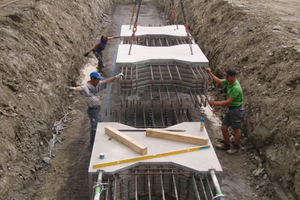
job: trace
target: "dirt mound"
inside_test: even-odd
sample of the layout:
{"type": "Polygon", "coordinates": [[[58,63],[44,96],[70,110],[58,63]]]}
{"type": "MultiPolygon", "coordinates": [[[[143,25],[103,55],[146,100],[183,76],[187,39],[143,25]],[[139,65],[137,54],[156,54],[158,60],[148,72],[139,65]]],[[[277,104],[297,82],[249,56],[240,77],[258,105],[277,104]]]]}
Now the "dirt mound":
{"type": "MultiPolygon", "coordinates": [[[[293,8],[297,2],[291,1],[282,3],[283,7],[279,10],[278,6],[269,2],[250,1],[232,1],[232,4],[222,0],[185,2],[185,11],[187,22],[190,24],[193,36],[210,61],[210,65],[216,75],[221,78],[224,71],[229,68],[235,68],[238,73],[237,78],[242,86],[244,94],[244,105],[246,112],[242,131],[245,137],[249,138],[248,149],[255,148],[262,159],[266,169],[272,181],[278,182],[288,195],[290,199],[298,198],[300,194],[299,161],[300,142],[299,111],[300,100],[299,95],[300,90],[299,83],[300,79],[299,70],[300,60],[299,23],[295,18],[299,12],[293,8]]],[[[161,6],[163,6],[171,21],[173,17],[170,2],[162,1],[161,6]]],[[[183,23],[183,17],[180,5],[177,5],[178,19],[183,23]]],[[[220,87],[221,92],[214,93],[218,99],[224,99],[225,95],[220,87]]],[[[223,108],[215,107],[220,111],[222,116],[223,108]]]]}

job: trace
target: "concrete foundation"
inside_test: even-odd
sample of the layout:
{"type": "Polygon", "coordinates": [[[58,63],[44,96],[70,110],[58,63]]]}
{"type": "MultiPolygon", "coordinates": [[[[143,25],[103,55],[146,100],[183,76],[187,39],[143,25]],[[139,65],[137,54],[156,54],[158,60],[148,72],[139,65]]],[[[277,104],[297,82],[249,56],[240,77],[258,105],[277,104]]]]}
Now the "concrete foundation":
{"type": "MultiPolygon", "coordinates": [[[[222,168],[218,160],[210,140],[208,142],[210,148],[195,151],[155,158],[147,160],[126,163],[108,166],[100,168],[93,168],[94,164],[136,157],[141,155],[137,153],[121,143],[113,139],[110,140],[109,136],[105,134],[105,126],[111,126],[119,130],[123,129],[134,130],[123,132],[135,140],[146,146],[148,151],[148,155],[194,147],[197,145],[148,137],[146,137],[145,131],[138,131],[135,128],[118,123],[112,122],[110,123],[99,123],[98,125],[88,171],[89,175],[89,184],[91,189],[93,185],[93,175],[97,173],[97,170],[101,170],[106,174],[114,174],[141,164],[146,165],[169,165],[177,165],[181,168],[187,171],[191,171],[196,173],[207,174],[208,170],[212,168],[216,169],[216,174],[221,175],[222,173],[222,168]],[[99,158],[100,153],[104,153],[105,157],[102,159],[99,158]]],[[[209,137],[205,129],[200,131],[200,122],[184,122],[167,128],[169,129],[184,130],[186,131],[184,133],[204,137],[209,137]]]]}

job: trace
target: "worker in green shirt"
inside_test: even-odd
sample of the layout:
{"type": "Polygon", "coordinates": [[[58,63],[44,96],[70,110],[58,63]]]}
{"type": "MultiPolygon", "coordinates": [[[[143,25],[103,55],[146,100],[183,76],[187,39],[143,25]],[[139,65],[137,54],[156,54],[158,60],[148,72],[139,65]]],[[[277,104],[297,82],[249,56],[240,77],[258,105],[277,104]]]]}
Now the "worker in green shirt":
{"type": "Polygon", "coordinates": [[[233,154],[238,152],[240,147],[241,131],[240,129],[242,120],[245,112],[245,110],[242,106],[243,102],[243,95],[241,87],[239,82],[235,79],[236,72],[232,69],[228,69],[225,74],[225,79],[220,79],[212,73],[210,68],[205,69],[210,75],[215,83],[219,84],[223,84],[227,86],[226,99],[228,100],[222,101],[215,101],[212,97],[210,100],[210,105],[225,106],[229,106],[225,114],[224,119],[222,123],[221,129],[223,136],[225,142],[216,146],[216,149],[225,150],[227,154],[233,154]],[[235,141],[232,148],[230,148],[230,140],[229,142],[230,134],[227,128],[232,127],[234,134],[235,141]]]}

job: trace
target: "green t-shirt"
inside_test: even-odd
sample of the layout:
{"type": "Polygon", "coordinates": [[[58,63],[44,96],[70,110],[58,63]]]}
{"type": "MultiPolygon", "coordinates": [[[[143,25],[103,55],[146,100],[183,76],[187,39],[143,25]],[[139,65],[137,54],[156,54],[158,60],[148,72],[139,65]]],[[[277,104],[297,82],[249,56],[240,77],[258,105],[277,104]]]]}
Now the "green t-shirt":
{"type": "Polygon", "coordinates": [[[243,95],[242,90],[240,84],[237,80],[231,85],[230,84],[226,79],[224,79],[222,80],[223,84],[227,86],[226,98],[232,97],[234,100],[230,105],[229,103],[229,107],[236,106],[241,106],[243,103],[243,95]]]}

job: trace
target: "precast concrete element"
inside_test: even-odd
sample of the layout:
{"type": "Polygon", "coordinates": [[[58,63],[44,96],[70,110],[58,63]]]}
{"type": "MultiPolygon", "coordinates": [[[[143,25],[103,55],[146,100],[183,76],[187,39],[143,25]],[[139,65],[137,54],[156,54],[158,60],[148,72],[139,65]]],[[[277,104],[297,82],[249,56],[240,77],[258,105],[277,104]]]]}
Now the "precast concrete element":
{"type": "MultiPolygon", "coordinates": [[[[135,34],[136,37],[158,36],[168,37],[172,37],[185,38],[187,37],[187,33],[186,33],[184,25],[178,25],[178,30],[176,25],[170,25],[166,26],[137,26],[137,30],[135,34]]],[[[131,26],[127,25],[122,25],[120,33],[120,37],[122,37],[128,39],[130,38],[132,34],[132,30],[128,28],[131,26]]]]}
{"type": "MultiPolygon", "coordinates": [[[[208,170],[212,168],[216,170],[215,172],[221,179],[222,169],[215,152],[213,148],[207,148],[200,151],[194,151],[186,153],[153,158],[149,160],[133,162],[101,167],[100,170],[104,172],[104,176],[108,176],[112,177],[117,174],[122,174],[122,172],[126,171],[126,173],[135,173],[139,178],[141,171],[144,175],[148,170],[162,175],[167,174],[165,170],[167,170],[170,176],[172,173],[172,169],[178,172],[178,168],[182,175],[186,173],[190,175],[193,174],[200,174],[207,175],[208,170]]],[[[135,128],[118,123],[114,123],[98,123],[96,134],[89,167],[89,180],[90,188],[92,188],[93,182],[93,175],[96,175],[98,169],[93,167],[93,165],[103,162],[107,162],[140,156],[140,155],[120,143],[114,139],[110,140],[109,136],[105,134],[105,127],[110,126],[119,129],[125,129],[127,130],[125,134],[137,141],[141,142],[147,146],[148,154],[155,154],[163,152],[172,151],[188,148],[195,147],[196,145],[174,141],[158,139],[159,138],[146,137],[145,131],[139,132],[135,128]],[[100,151],[106,154],[105,158],[101,159],[99,157],[100,151]],[[132,132],[128,131],[132,128],[132,132]]],[[[184,122],[168,128],[171,129],[186,130],[184,133],[202,137],[209,137],[205,128],[204,131],[200,131],[200,122],[184,122]]],[[[148,180],[137,178],[137,184],[139,188],[148,180]]],[[[181,177],[176,177],[179,174],[173,173],[175,179],[177,180],[181,177]]],[[[197,183],[202,184],[199,178],[197,178],[197,183]]],[[[120,187],[118,180],[115,187],[120,187]]],[[[212,146],[210,139],[207,143],[212,146]]],[[[195,188],[192,184],[190,188],[195,188]]],[[[190,176],[190,180],[192,181],[192,176],[190,176]]],[[[153,190],[158,190],[157,188],[153,190]]]]}
{"type": "Polygon", "coordinates": [[[172,46],[164,47],[149,47],[137,45],[132,45],[131,53],[129,56],[128,53],[130,45],[126,44],[119,44],[116,62],[116,66],[119,67],[123,65],[134,64],[157,63],[162,63],[160,62],[169,63],[176,62],[184,64],[191,64],[204,66],[208,67],[209,62],[197,44],[192,44],[194,54],[192,56],[190,52],[189,44],[184,44],[172,46]]]}
{"type": "Polygon", "coordinates": [[[149,103],[148,99],[144,101],[140,94],[146,91],[149,95],[151,108],[153,109],[155,102],[153,96],[154,92],[159,94],[160,107],[164,108],[164,102],[168,104],[171,108],[177,107],[182,108],[183,103],[181,93],[185,93],[190,95],[194,107],[206,106],[209,101],[207,94],[207,90],[212,81],[210,75],[206,72],[206,68],[209,67],[209,61],[196,43],[188,44],[188,39],[185,27],[179,24],[178,29],[176,25],[153,27],[138,26],[135,36],[137,37],[137,44],[130,44],[131,31],[128,26],[123,25],[121,31],[121,41],[118,48],[116,63],[116,68],[125,75],[120,79],[119,86],[121,96],[121,108],[131,108],[136,109],[149,103]],[[175,93],[175,99],[173,99],[172,93],[175,93]],[[193,52],[191,55],[190,47],[192,47],[193,52]]]}

